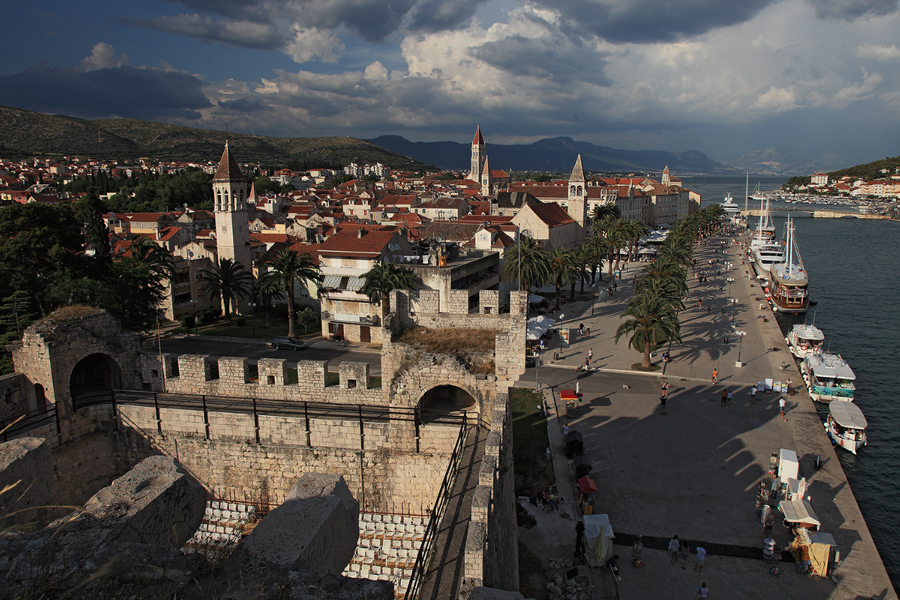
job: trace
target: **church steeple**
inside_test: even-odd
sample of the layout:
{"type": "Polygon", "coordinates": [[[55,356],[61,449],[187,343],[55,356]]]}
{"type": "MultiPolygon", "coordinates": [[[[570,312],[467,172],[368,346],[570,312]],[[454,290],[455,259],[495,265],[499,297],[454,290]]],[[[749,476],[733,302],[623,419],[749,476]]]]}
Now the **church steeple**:
{"type": "Polygon", "coordinates": [[[667,165],[662,173],[661,182],[662,185],[667,187],[671,184],[671,180],[669,170],[667,165]]]}
{"type": "Polygon", "coordinates": [[[477,125],[475,136],[473,140],[470,166],[469,179],[476,182],[481,182],[481,175],[486,158],[485,143],[480,130],[480,125],[477,125]]]}
{"type": "Polygon", "coordinates": [[[212,182],[216,228],[216,242],[218,259],[226,258],[243,265],[248,272],[252,273],[249,233],[249,222],[247,208],[247,184],[226,140],[224,151],[212,182]]]}
{"type": "Polygon", "coordinates": [[[587,191],[586,180],[581,155],[579,154],[568,182],[567,210],[570,216],[583,227],[586,227],[587,205],[587,191]]]}

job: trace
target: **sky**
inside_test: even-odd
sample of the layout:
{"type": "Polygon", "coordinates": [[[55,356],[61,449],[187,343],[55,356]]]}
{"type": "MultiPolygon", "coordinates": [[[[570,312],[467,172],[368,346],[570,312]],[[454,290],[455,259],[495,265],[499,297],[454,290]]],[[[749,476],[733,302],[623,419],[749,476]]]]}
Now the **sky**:
{"type": "Polygon", "coordinates": [[[203,128],[287,137],[399,135],[413,141],[470,141],[478,124],[488,144],[528,143],[557,135],[628,150],[700,151],[719,161],[768,148],[791,148],[819,155],[841,154],[851,165],[900,154],[900,0],[440,0],[36,0],[4,6],[4,41],[0,66],[0,104],[42,112],[86,118],[137,118],[203,128]]]}

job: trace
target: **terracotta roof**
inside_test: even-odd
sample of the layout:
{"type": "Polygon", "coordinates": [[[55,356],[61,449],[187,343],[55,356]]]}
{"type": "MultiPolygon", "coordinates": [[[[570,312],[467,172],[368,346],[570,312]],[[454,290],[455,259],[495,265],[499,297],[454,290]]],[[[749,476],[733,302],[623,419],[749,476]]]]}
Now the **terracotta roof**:
{"type": "Polygon", "coordinates": [[[478,223],[492,225],[511,222],[512,217],[508,216],[490,215],[465,215],[459,219],[460,222],[469,223],[478,223]]]}
{"type": "Polygon", "coordinates": [[[231,153],[227,140],[225,147],[213,180],[233,180],[238,179],[243,180],[243,175],[238,164],[231,153]]]}
{"type": "Polygon", "coordinates": [[[458,221],[432,221],[423,227],[422,238],[439,239],[446,241],[462,243],[468,243],[482,226],[482,222],[470,223],[465,223],[458,221]]]}
{"type": "Polygon", "coordinates": [[[538,218],[551,228],[574,223],[575,222],[562,207],[555,203],[543,203],[545,204],[533,205],[529,207],[538,218]]]}
{"type": "Polygon", "coordinates": [[[396,230],[387,231],[383,230],[369,231],[360,237],[357,231],[341,231],[330,238],[319,246],[319,255],[344,255],[376,258],[384,251],[390,241],[396,234],[396,230]]]}
{"type": "Polygon", "coordinates": [[[260,232],[261,233],[250,232],[249,236],[251,240],[254,240],[265,243],[288,242],[290,238],[285,234],[278,233],[260,232]]]}
{"type": "Polygon", "coordinates": [[[478,145],[480,146],[484,145],[484,140],[481,133],[480,129],[480,125],[478,125],[476,131],[475,136],[473,141],[473,145],[478,145]]]}

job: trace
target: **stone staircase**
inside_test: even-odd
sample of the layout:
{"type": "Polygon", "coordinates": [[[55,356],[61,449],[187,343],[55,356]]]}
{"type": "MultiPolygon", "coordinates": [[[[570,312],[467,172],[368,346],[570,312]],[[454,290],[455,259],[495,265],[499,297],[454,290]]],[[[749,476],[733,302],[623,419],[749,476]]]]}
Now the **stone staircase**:
{"type": "Polygon", "coordinates": [[[227,556],[240,542],[244,529],[250,526],[258,520],[255,507],[240,503],[215,500],[211,500],[207,504],[202,523],[191,539],[187,541],[183,549],[187,553],[204,553],[211,558],[215,556],[227,556]]]}
{"type": "Polygon", "coordinates": [[[353,558],[342,574],[348,577],[392,581],[395,587],[395,598],[402,599],[405,595],[420,546],[424,536],[428,517],[424,516],[396,515],[375,513],[360,513],[359,522],[359,542],[353,558]]]}

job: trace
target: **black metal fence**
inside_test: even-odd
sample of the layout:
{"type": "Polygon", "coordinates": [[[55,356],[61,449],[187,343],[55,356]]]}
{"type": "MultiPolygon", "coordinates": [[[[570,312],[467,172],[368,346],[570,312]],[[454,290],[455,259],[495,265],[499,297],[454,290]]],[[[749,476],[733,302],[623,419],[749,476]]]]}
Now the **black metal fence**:
{"type": "Polygon", "coordinates": [[[467,437],[468,427],[464,417],[452,455],[428,521],[420,548],[417,555],[404,599],[409,600],[417,600],[424,578],[425,572],[437,535],[441,519],[450,497],[465,447],[467,437]]]}

